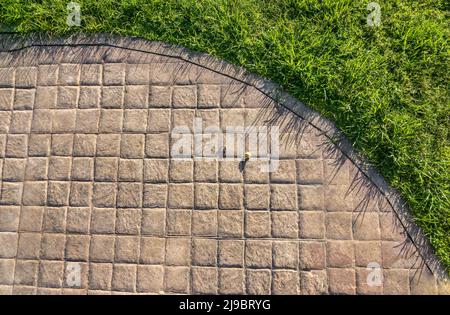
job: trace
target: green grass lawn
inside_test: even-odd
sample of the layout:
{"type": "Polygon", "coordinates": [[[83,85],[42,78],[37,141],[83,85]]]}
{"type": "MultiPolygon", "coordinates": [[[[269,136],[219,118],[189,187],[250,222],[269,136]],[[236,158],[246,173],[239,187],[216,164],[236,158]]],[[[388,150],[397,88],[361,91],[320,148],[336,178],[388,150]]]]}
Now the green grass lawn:
{"type": "Polygon", "coordinates": [[[281,84],[290,93],[330,119],[351,139],[358,150],[365,155],[402,194],[409,204],[418,225],[422,227],[446,267],[450,270],[450,151],[449,42],[449,11],[445,0],[377,0],[381,6],[381,26],[369,27],[366,22],[368,0],[166,0],[145,1],[131,0],[75,0],[82,5],[82,26],[69,28],[66,24],[66,4],[70,1],[54,0],[0,0],[0,21],[8,30],[22,33],[47,32],[53,35],[62,35],[80,31],[89,32],[104,32],[135,36],[178,44],[222,58],[281,84]]]}

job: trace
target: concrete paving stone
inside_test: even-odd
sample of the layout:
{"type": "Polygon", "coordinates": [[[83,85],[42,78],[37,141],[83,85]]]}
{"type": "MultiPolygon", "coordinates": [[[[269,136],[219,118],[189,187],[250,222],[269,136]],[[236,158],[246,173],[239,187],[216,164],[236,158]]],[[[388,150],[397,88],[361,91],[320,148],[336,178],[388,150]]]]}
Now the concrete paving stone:
{"type": "Polygon", "coordinates": [[[0,232],[16,232],[18,231],[20,215],[20,207],[16,206],[0,206],[0,232]]]}
{"type": "Polygon", "coordinates": [[[24,174],[24,179],[28,181],[32,181],[47,180],[48,178],[48,159],[44,157],[29,157],[27,160],[26,167],[25,176],[24,174]]]}
{"type": "Polygon", "coordinates": [[[126,67],[126,84],[131,85],[147,85],[149,82],[149,71],[150,65],[148,64],[127,64],[126,67]]]}
{"type": "Polygon", "coordinates": [[[25,159],[9,158],[8,158],[4,160],[3,167],[3,180],[6,181],[14,181],[16,182],[23,181],[25,177],[25,173],[26,161],[25,159]]]}
{"type": "Polygon", "coordinates": [[[162,134],[147,134],[145,141],[145,153],[147,157],[154,158],[165,158],[169,157],[169,136],[166,132],[162,134]]]}
{"type": "Polygon", "coordinates": [[[189,268],[180,266],[176,267],[177,266],[165,266],[164,280],[165,286],[165,291],[173,293],[187,293],[188,291],[190,279],[189,278],[189,268]]]}
{"type": "Polygon", "coordinates": [[[195,249],[195,244],[191,244],[191,240],[188,238],[169,238],[166,240],[165,255],[165,261],[167,265],[174,266],[188,266],[191,262],[191,247],[195,249]]]}
{"type": "Polygon", "coordinates": [[[191,231],[191,211],[187,210],[177,210],[169,209],[166,214],[167,216],[166,222],[167,226],[166,225],[168,235],[189,235],[191,231]]]}
{"type": "Polygon", "coordinates": [[[18,158],[25,158],[27,155],[28,139],[28,135],[24,134],[18,134],[14,135],[9,135],[7,138],[5,157],[18,158]]]}
{"type": "Polygon", "coordinates": [[[0,87],[13,87],[14,85],[14,68],[10,67],[3,67],[1,68],[0,69],[0,87]]]}
{"type": "Polygon", "coordinates": [[[60,85],[77,85],[79,84],[80,76],[80,72],[81,66],[78,64],[61,64],[59,68],[59,80],[58,80],[60,85]]]}
{"type": "Polygon", "coordinates": [[[87,234],[89,233],[89,229],[91,216],[91,212],[90,208],[86,207],[69,207],[67,211],[66,224],[66,229],[68,233],[74,233],[87,234]]]}
{"type": "Polygon", "coordinates": [[[76,123],[75,131],[81,133],[97,133],[99,124],[100,112],[98,109],[85,109],[83,110],[77,110],[76,123]]]}
{"type": "Polygon", "coordinates": [[[169,189],[168,198],[168,207],[171,208],[191,209],[194,204],[194,189],[193,184],[170,184],[168,188],[169,189]]]}
{"type": "Polygon", "coordinates": [[[149,109],[148,112],[147,128],[147,132],[152,133],[168,132],[170,129],[170,117],[171,113],[170,110],[166,109],[149,109]]]}
{"type": "Polygon", "coordinates": [[[218,185],[216,184],[198,183],[200,184],[195,184],[194,200],[194,204],[196,209],[218,209],[218,185]]]}
{"type": "Polygon", "coordinates": [[[253,211],[245,213],[245,236],[251,238],[256,238],[271,237],[271,222],[270,213],[267,211],[253,211]]]}
{"type": "Polygon", "coordinates": [[[78,100],[79,94],[79,87],[61,86],[58,89],[58,98],[56,108],[59,109],[72,109],[77,107],[78,100]]]}
{"type": "Polygon", "coordinates": [[[39,232],[42,230],[44,213],[44,207],[31,207],[23,206],[20,211],[20,215],[19,232],[39,232]]]}
{"type": "MultiPolygon", "coordinates": [[[[51,137],[51,156],[71,156],[73,152],[74,135],[70,134],[53,134],[51,137]]],[[[43,149],[42,152],[46,152],[43,149]]]]}
{"type": "Polygon", "coordinates": [[[16,295],[36,295],[37,293],[37,289],[36,287],[24,286],[15,286],[13,289],[13,294],[16,295]]]}
{"type": "Polygon", "coordinates": [[[50,152],[50,147],[51,137],[50,135],[32,134],[29,138],[28,156],[47,156],[50,152]]]}
{"type": "Polygon", "coordinates": [[[93,86],[102,84],[101,83],[102,71],[102,65],[98,64],[82,64],[81,66],[80,83],[82,85],[93,85],[93,86]]]}
{"type": "Polygon", "coordinates": [[[129,85],[125,87],[124,106],[125,108],[136,109],[141,109],[146,108],[148,107],[149,87],[146,85],[129,85]]]}
{"type": "Polygon", "coordinates": [[[282,184],[272,184],[271,187],[271,196],[270,201],[272,210],[287,210],[294,211],[298,209],[297,202],[297,189],[296,185],[282,184]]]}
{"type": "Polygon", "coordinates": [[[218,272],[216,268],[206,267],[192,267],[191,271],[192,275],[192,292],[195,294],[217,294],[218,290],[218,272]]]}
{"type": "MultiPolygon", "coordinates": [[[[378,274],[377,276],[378,271],[374,271],[369,268],[357,268],[356,271],[356,293],[366,295],[379,295],[383,294],[383,282],[378,283],[378,274]]],[[[382,278],[382,270],[380,270],[379,273],[382,278]]]]}
{"type": "Polygon", "coordinates": [[[369,212],[367,213],[363,213],[353,214],[353,236],[355,240],[380,240],[380,226],[379,217],[378,213],[369,212]]]}
{"type": "Polygon", "coordinates": [[[115,256],[114,261],[118,263],[137,263],[139,259],[139,253],[140,241],[139,237],[135,236],[117,236],[115,244],[115,256]]]}
{"type": "Polygon", "coordinates": [[[217,236],[218,229],[218,225],[217,210],[193,210],[192,215],[192,234],[196,236],[217,236]]]}
{"type": "Polygon", "coordinates": [[[268,185],[248,184],[250,185],[245,185],[245,208],[249,210],[266,210],[269,208],[270,196],[270,190],[268,185]]]}
{"type": "Polygon", "coordinates": [[[14,285],[36,286],[37,282],[37,278],[39,265],[39,262],[35,260],[20,260],[16,262],[15,270],[13,274],[14,276],[14,285]]]}
{"type": "Polygon", "coordinates": [[[192,247],[192,264],[196,266],[217,266],[217,240],[201,239],[194,239],[192,247]]]}
{"type": "Polygon", "coordinates": [[[243,187],[238,184],[220,184],[219,189],[219,209],[232,210],[242,209],[243,205],[243,187]]]}
{"type": "Polygon", "coordinates": [[[329,240],[331,241],[327,241],[326,247],[327,255],[327,267],[353,267],[354,265],[355,255],[354,250],[354,246],[351,241],[335,241],[329,240]]]}
{"type": "Polygon", "coordinates": [[[139,235],[141,229],[141,225],[142,209],[117,209],[116,228],[116,233],[121,234],[135,235],[139,235]]]}
{"type": "Polygon", "coordinates": [[[294,271],[286,270],[277,270],[273,272],[272,285],[272,294],[277,295],[294,295],[298,294],[299,288],[299,284],[298,273],[294,271]]]}
{"type": "Polygon", "coordinates": [[[47,192],[47,182],[43,181],[38,181],[36,182],[25,182],[24,185],[22,199],[22,204],[26,206],[42,206],[46,204],[47,192]]]}
{"type": "Polygon", "coordinates": [[[135,133],[139,132],[143,133],[146,131],[147,123],[147,110],[145,109],[128,109],[124,111],[124,123],[123,128],[124,132],[130,132],[135,133]]]}
{"type": "Polygon", "coordinates": [[[44,233],[42,237],[41,253],[40,258],[46,260],[63,260],[65,252],[66,238],[65,234],[56,234],[44,233]]]}
{"type": "Polygon", "coordinates": [[[38,83],[37,81],[38,86],[52,86],[57,85],[58,79],[59,66],[57,65],[49,65],[45,64],[43,65],[39,65],[38,70],[38,83]]]}
{"type": "Polygon", "coordinates": [[[141,182],[143,177],[143,160],[139,159],[122,159],[122,157],[119,161],[119,170],[118,177],[119,181],[124,181],[141,182]]]}
{"type": "Polygon", "coordinates": [[[248,294],[259,295],[270,294],[271,288],[271,274],[270,270],[258,269],[246,269],[246,278],[247,290],[248,294]]]}
{"type": "Polygon", "coordinates": [[[15,86],[21,88],[31,88],[36,86],[37,76],[37,68],[35,67],[17,67],[15,71],[15,86]]]}
{"type": "Polygon", "coordinates": [[[240,240],[229,240],[219,240],[219,266],[230,267],[243,267],[244,263],[244,251],[245,245],[244,241],[240,240]]]}
{"type": "Polygon", "coordinates": [[[327,270],[328,276],[329,293],[333,294],[356,294],[356,277],[354,269],[344,268],[328,268],[327,270]]]}
{"type": "MultiPolygon", "coordinates": [[[[61,109],[53,112],[52,124],[52,133],[70,133],[74,132],[75,128],[76,120],[76,110],[72,109],[61,109]]],[[[48,117],[46,116],[42,119],[44,120],[43,124],[47,127],[48,117]]],[[[40,130],[43,131],[48,131],[46,130],[40,130]]]]}
{"type": "Polygon", "coordinates": [[[272,255],[273,259],[273,267],[279,269],[292,269],[297,270],[299,262],[298,260],[299,254],[299,249],[298,242],[280,241],[274,241],[273,244],[273,251],[272,255]]]}
{"type": "Polygon", "coordinates": [[[15,91],[13,107],[14,110],[32,110],[34,106],[35,98],[35,89],[16,89],[15,91]]]}
{"type": "Polygon", "coordinates": [[[19,183],[15,183],[3,182],[1,189],[1,195],[0,204],[7,205],[19,205],[20,203],[21,198],[23,189],[23,184],[19,183]]]}
{"type": "Polygon", "coordinates": [[[93,208],[91,216],[90,232],[94,234],[110,234],[115,232],[116,210],[111,208],[93,208]]]}
{"type": "Polygon", "coordinates": [[[220,85],[198,85],[198,107],[201,108],[218,108],[220,105],[220,85]]]}
{"type": "Polygon", "coordinates": [[[262,172],[261,169],[265,164],[266,166],[265,162],[261,161],[253,161],[251,160],[246,163],[244,170],[244,179],[246,183],[268,183],[269,181],[269,172],[262,172]]]}
{"type": "Polygon", "coordinates": [[[114,157],[118,157],[120,153],[120,144],[121,138],[120,134],[99,134],[97,138],[97,141],[96,156],[114,157]]]}
{"type": "Polygon", "coordinates": [[[100,263],[90,263],[89,286],[90,289],[97,290],[111,290],[112,270],[112,264],[100,263]]]}
{"type": "Polygon", "coordinates": [[[144,159],[144,181],[152,183],[167,183],[168,181],[169,161],[162,159],[144,159]]]}
{"type": "Polygon", "coordinates": [[[100,103],[101,90],[100,87],[96,86],[81,86],[80,88],[78,104],[79,108],[81,109],[98,108],[100,103]]]}
{"type": "Polygon", "coordinates": [[[141,183],[134,182],[132,183],[118,183],[117,205],[118,207],[131,208],[142,207],[143,193],[143,188],[141,183]]]}
{"type": "Polygon", "coordinates": [[[113,290],[119,291],[134,292],[136,287],[136,281],[137,267],[136,265],[122,264],[114,264],[113,270],[112,283],[111,285],[113,290]]]}
{"type": "Polygon", "coordinates": [[[219,180],[223,183],[238,183],[242,182],[243,178],[240,166],[240,162],[238,161],[220,161],[219,164],[219,180]]]}
{"type": "MultiPolygon", "coordinates": [[[[205,133],[213,133],[212,131],[220,126],[220,117],[219,110],[217,109],[197,109],[195,112],[195,118],[200,119],[201,119],[201,130],[205,133]]],[[[200,129],[196,132],[200,133],[200,129]]]]}
{"type": "Polygon", "coordinates": [[[196,182],[216,182],[218,177],[218,164],[217,160],[205,160],[201,161],[194,161],[194,178],[196,182]]]}
{"type": "Polygon", "coordinates": [[[352,211],[352,200],[349,194],[349,186],[345,185],[331,185],[326,189],[324,193],[325,205],[325,209],[328,211],[352,211]]]}
{"type": "Polygon", "coordinates": [[[144,184],[144,195],[143,206],[149,208],[163,208],[167,207],[168,193],[167,195],[168,188],[168,184],[144,184]]]}
{"type": "Polygon", "coordinates": [[[193,180],[193,168],[194,162],[191,160],[172,159],[171,161],[170,159],[169,178],[170,182],[176,183],[179,182],[192,182],[193,180]]]}
{"type": "Polygon", "coordinates": [[[58,87],[54,86],[38,86],[36,89],[35,97],[35,101],[34,108],[37,109],[54,109],[57,107],[58,87]]]}
{"type": "Polygon", "coordinates": [[[149,107],[150,108],[166,108],[171,107],[172,101],[172,88],[169,86],[150,86],[149,107]]]}
{"type": "Polygon", "coordinates": [[[95,156],[97,135],[93,134],[75,134],[74,139],[73,156],[85,156],[90,157],[95,156]]]}
{"type": "Polygon", "coordinates": [[[298,214],[297,212],[285,211],[278,211],[276,212],[272,212],[271,214],[272,232],[272,236],[276,238],[297,238],[299,233],[298,214]]]}
{"type": "Polygon", "coordinates": [[[300,159],[296,161],[297,173],[297,183],[306,185],[310,184],[323,184],[324,180],[323,173],[323,164],[322,160],[318,159],[300,159]]]}
{"type": "Polygon", "coordinates": [[[249,240],[245,242],[245,263],[246,267],[255,268],[270,268],[272,265],[272,242],[270,241],[253,240],[249,240]]]}
{"type": "Polygon", "coordinates": [[[14,281],[14,273],[15,263],[14,259],[0,259],[0,285],[12,285],[14,281]]]}
{"type": "Polygon", "coordinates": [[[294,160],[280,160],[276,171],[270,173],[270,177],[271,183],[295,183],[296,165],[294,160]]]}
{"type": "Polygon", "coordinates": [[[330,212],[325,214],[326,235],[327,239],[344,240],[352,240],[352,226],[353,228],[352,214],[348,212],[330,212]]]}
{"type": "Polygon", "coordinates": [[[354,242],[355,260],[355,265],[362,267],[367,267],[371,263],[376,263],[380,265],[382,261],[381,250],[381,242],[377,241],[362,241],[360,242],[354,242]]]}
{"type": "Polygon", "coordinates": [[[299,237],[303,239],[323,239],[325,236],[325,214],[320,211],[299,211],[299,237]]]}
{"type": "Polygon", "coordinates": [[[163,266],[159,265],[139,265],[137,273],[137,292],[154,293],[158,293],[163,292],[164,288],[164,270],[163,266]]]}
{"type": "Polygon", "coordinates": [[[172,104],[173,108],[196,108],[197,106],[197,90],[196,86],[175,86],[173,89],[172,104]]]}
{"type": "Polygon", "coordinates": [[[123,124],[123,111],[119,109],[111,110],[102,109],[100,115],[99,132],[102,133],[118,133],[122,132],[123,124]]]}
{"type": "Polygon", "coordinates": [[[326,265],[326,247],[324,242],[314,241],[299,242],[299,268],[306,270],[318,270],[325,269],[326,265]]]}
{"type": "Polygon", "coordinates": [[[58,181],[50,181],[48,184],[47,204],[51,206],[65,206],[69,205],[70,182],[58,181]]]}
{"type": "Polygon", "coordinates": [[[231,237],[235,237],[239,238],[243,236],[244,224],[244,211],[240,210],[218,210],[218,237],[225,237],[229,238],[231,237]]]}
{"type": "Polygon", "coordinates": [[[92,235],[90,243],[90,253],[89,258],[91,262],[109,262],[113,261],[114,257],[115,237],[113,236],[97,235],[92,235]]]}
{"type": "Polygon", "coordinates": [[[141,237],[140,252],[140,258],[139,262],[144,264],[161,265],[165,264],[165,258],[166,252],[165,247],[166,241],[164,238],[152,237],[141,237]]]}
{"type": "Polygon", "coordinates": [[[14,111],[12,115],[10,129],[8,130],[12,133],[19,134],[26,134],[30,133],[31,129],[32,112],[30,111],[14,111]]]}
{"type": "Polygon", "coordinates": [[[106,181],[110,182],[117,181],[119,168],[119,159],[114,157],[97,157],[95,160],[95,180],[101,182],[106,181]]]}
{"type": "Polygon", "coordinates": [[[326,270],[312,270],[308,271],[300,271],[300,280],[301,294],[306,295],[322,295],[328,293],[328,285],[327,274],[326,270]]]}
{"type": "Polygon", "coordinates": [[[43,231],[49,232],[60,233],[64,233],[66,226],[66,219],[67,207],[50,207],[46,206],[44,212],[43,231]]]}
{"type": "Polygon", "coordinates": [[[165,235],[166,213],[166,209],[143,209],[142,214],[141,233],[144,235],[154,235],[163,236],[165,235]]]}
{"type": "Polygon", "coordinates": [[[390,295],[409,294],[409,274],[408,270],[402,269],[393,269],[391,270],[383,270],[383,290],[384,288],[383,295],[390,295]]]}
{"type": "Polygon", "coordinates": [[[245,294],[244,277],[244,270],[237,268],[219,268],[219,294],[245,294]]]}
{"type": "Polygon", "coordinates": [[[105,64],[103,67],[103,84],[106,85],[115,85],[122,86],[124,85],[125,77],[125,64],[117,63],[112,63],[110,64],[105,64]]]}
{"type": "Polygon", "coordinates": [[[64,263],[59,261],[41,261],[39,265],[39,271],[38,284],[40,287],[55,288],[59,288],[62,286],[62,282],[64,269],[64,263]]]}
{"type": "Polygon", "coordinates": [[[221,86],[221,107],[226,108],[232,108],[243,107],[243,102],[245,94],[244,95],[245,90],[245,86],[240,84],[231,84],[233,85],[221,86]]]}
{"type": "Polygon", "coordinates": [[[11,112],[7,111],[0,111],[0,131],[3,135],[4,134],[8,133],[10,124],[11,116],[11,112]]]}
{"type": "Polygon", "coordinates": [[[116,205],[117,195],[117,184],[113,183],[103,183],[99,182],[94,184],[93,191],[92,204],[97,207],[104,207],[102,208],[112,207],[116,205]]]}

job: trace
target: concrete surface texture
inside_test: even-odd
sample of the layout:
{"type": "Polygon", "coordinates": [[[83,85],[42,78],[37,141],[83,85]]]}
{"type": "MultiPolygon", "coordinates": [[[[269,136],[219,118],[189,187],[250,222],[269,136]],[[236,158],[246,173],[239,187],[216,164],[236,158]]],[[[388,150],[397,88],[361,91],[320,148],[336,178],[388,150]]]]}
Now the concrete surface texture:
{"type": "Polygon", "coordinates": [[[273,84],[221,61],[177,47],[132,39],[98,37],[47,41],[35,40],[19,44],[11,40],[0,53],[0,293],[7,294],[287,294],[444,294],[449,292],[444,272],[420,231],[412,222],[401,199],[353,150],[332,124],[282,92],[273,84]],[[243,127],[211,149],[208,144],[228,127],[243,127]],[[275,162],[275,145],[279,148],[279,161],[275,171],[264,172],[268,156],[275,162]],[[261,130],[266,137],[254,146],[248,130],[261,130]],[[186,141],[181,156],[174,149],[184,135],[186,141]],[[191,134],[179,135],[179,126],[187,126],[191,134]],[[279,129],[278,143],[270,137],[270,131],[279,129]],[[232,148],[239,152],[234,157],[221,155],[232,148]],[[195,131],[194,118],[201,118],[199,129],[195,131]],[[252,152],[246,161],[243,152],[252,152]]]}

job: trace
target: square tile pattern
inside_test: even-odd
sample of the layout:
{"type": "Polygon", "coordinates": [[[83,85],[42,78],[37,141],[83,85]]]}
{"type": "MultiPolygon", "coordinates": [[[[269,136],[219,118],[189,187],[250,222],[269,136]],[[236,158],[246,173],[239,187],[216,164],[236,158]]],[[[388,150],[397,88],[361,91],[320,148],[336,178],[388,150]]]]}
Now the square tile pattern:
{"type": "MultiPolygon", "coordinates": [[[[197,148],[186,151],[184,159],[173,158],[172,149],[176,141],[170,132],[180,126],[192,127],[193,117],[202,117],[204,125],[224,128],[238,124],[245,127],[259,124],[254,119],[262,109],[254,105],[254,95],[237,84],[226,85],[189,82],[180,84],[148,64],[60,64],[0,69],[0,170],[1,174],[0,223],[0,293],[27,294],[168,293],[221,294],[301,294],[410,293],[411,261],[398,259],[398,246],[404,239],[393,214],[379,203],[363,199],[364,191],[352,189],[352,180],[358,172],[347,159],[330,155],[319,145],[322,140],[318,133],[308,129],[301,139],[291,143],[281,141],[281,158],[277,172],[261,172],[261,161],[250,160],[242,170],[239,161],[196,160],[197,148]],[[368,263],[380,263],[385,280],[381,286],[367,286],[368,263]],[[366,202],[365,211],[354,211],[366,202]]],[[[433,277],[428,277],[429,287],[435,288],[433,277]]]]}

